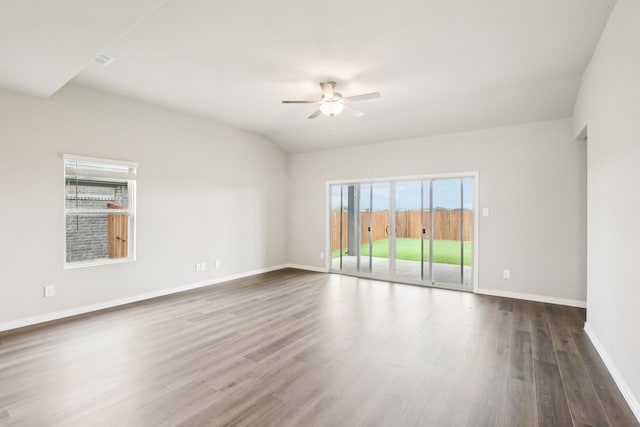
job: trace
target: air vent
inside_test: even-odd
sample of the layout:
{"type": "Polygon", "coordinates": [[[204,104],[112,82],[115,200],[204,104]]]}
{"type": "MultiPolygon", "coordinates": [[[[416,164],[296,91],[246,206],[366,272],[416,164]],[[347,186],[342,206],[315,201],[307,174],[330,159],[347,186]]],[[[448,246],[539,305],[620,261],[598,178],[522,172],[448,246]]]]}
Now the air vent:
{"type": "Polygon", "coordinates": [[[95,59],[95,63],[104,67],[105,67],[111,64],[114,60],[114,58],[103,54],[98,54],[95,59]]]}

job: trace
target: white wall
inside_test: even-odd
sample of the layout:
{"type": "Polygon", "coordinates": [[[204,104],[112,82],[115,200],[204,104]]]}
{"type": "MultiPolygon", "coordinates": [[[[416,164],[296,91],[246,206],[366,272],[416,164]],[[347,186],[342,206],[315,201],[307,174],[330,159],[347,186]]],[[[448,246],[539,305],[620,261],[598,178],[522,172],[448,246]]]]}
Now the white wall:
{"type": "Polygon", "coordinates": [[[585,143],[573,141],[571,123],[569,119],[462,133],[292,155],[289,172],[290,198],[289,258],[291,263],[315,267],[324,267],[324,261],[319,258],[319,253],[325,250],[325,184],[327,180],[356,179],[476,171],[480,174],[480,206],[490,208],[490,217],[480,217],[479,261],[479,284],[482,289],[564,299],[570,303],[584,301],[586,294],[585,264],[586,254],[586,172],[585,143]],[[510,268],[512,279],[502,279],[502,270],[510,268]]]}
{"type": "Polygon", "coordinates": [[[588,296],[587,325],[591,337],[595,341],[622,389],[640,418],[640,333],[637,329],[640,325],[640,271],[639,267],[640,215],[640,2],[636,0],[618,0],[583,78],[574,115],[574,134],[579,135],[586,125],[588,137],[588,253],[587,286],[588,296]]]}
{"type": "Polygon", "coordinates": [[[194,117],[79,86],[70,85],[48,100],[0,91],[0,223],[2,227],[0,249],[0,324],[24,318],[216,279],[286,263],[287,173],[288,156],[266,138],[194,117]],[[63,178],[62,153],[128,160],[139,162],[137,210],[137,262],[63,271],[63,178]],[[57,285],[57,297],[43,299],[43,285],[57,285]],[[204,261],[209,265],[206,272],[196,273],[193,264],[204,261]],[[214,259],[221,259],[221,269],[214,269],[214,259]]]}

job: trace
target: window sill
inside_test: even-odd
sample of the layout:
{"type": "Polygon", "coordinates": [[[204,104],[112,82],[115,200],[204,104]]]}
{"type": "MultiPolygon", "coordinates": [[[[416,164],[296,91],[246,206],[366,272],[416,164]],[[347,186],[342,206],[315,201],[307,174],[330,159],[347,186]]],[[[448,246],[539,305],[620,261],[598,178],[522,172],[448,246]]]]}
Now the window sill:
{"type": "Polygon", "coordinates": [[[84,262],[64,263],[64,270],[79,269],[79,268],[90,267],[105,265],[118,264],[131,262],[135,261],[135,257],[130,258],[112,259],[101,259],[84,262]]]}

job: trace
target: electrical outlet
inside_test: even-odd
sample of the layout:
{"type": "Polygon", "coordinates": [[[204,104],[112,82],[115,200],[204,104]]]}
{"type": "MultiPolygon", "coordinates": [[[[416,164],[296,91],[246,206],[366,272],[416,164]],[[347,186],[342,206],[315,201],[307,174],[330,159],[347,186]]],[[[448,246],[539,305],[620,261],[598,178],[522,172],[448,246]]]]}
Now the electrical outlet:
{"type": "Polygon", "coordinates": [[[220,259],[216,259],[215,262],[215,268],[220,268],[221,264],[221,260],[220,259]]]}
{"type": "Polygon", "coordinates": [[[324,252],[320,252],[320,256],[319,254],[320,259],[324,259],[325,257],[324,252]]]}
{"type": "Polygon", "coordinates": [[[196,263],[195,266],[195,272],[200,272],[201,270],[201,268],[200,263],[196,263]]]}
{"type": "Polygon", "coordinates": [[[504,271],[503,269],[503,278],[506,279],[510,279],[511,275],[510,277],[510,270],[505,269],[504,271]]]}
{"type": "Polygon", "coordinates": [[[55,285],[46,285],[48,286],[44,286],[44,297],[47,298],[52,297],[56,295],[56,290],[55,285]]]}
{"type": "Polygon", "coordinates": [[[207,263],[203,262],[201,264],[201,271],[206,271],[206,264],[207,263]]]}

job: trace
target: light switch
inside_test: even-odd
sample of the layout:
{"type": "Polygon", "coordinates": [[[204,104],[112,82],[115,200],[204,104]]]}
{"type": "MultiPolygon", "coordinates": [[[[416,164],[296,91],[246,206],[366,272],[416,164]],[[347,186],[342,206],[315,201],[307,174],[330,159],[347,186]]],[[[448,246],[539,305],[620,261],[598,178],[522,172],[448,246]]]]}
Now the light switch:
{"type": "Polygon", "coordinates": [[[489,215],[489,208],[483,208],[482,211],[482,216],[484,217],[488,217],[489,215]]]}

